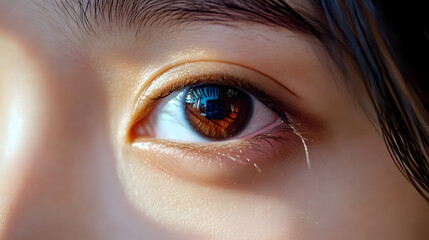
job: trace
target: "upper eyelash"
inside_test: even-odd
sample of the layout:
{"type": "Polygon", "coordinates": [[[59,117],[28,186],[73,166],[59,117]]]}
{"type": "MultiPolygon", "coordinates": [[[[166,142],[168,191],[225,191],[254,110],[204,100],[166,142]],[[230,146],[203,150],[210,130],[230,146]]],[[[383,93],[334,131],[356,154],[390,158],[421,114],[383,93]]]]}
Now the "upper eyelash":
{"type": "Polygon", "coordinates": [[[159,95],[155,97],[149,98],[149,106],[151,106],[157,102],[161,99],[165,98],[174,92],[199,83],[227,84],[232,86],[241,88],[251,94],[257,99],[279,116],[282,121],[288,124],[291,124],[290,118],[284,109],[283,104],[273,98],[264,91],[258,88],[244,80],[238,77],[229,74],[221,73],[219,74],[209,74],[205,75],[191,76],[179,82],[177,82],[164,89],[159,95]]]}
{"type": "MultiPolygon", "coordinates": [[[[293,132],[298,137],[299,137],[304,147],[306,159],[308,167],[311,166],[307,143],[308,139],[304,137],[295,125],[295,119],[293,122],[290,115],[285,110],[287,106],[266,93],[266,92],[256,87],[243,79],[229,74],[222,73],[218,74],[213,74],[190,76],[163,89],[157,96],[153,97],[147,96],[148,104],[145,113],[149,112],[152,108],[153,105],[161,99],[165,98],[174,92],[199,83],[226,84],[244,89],[255,97],[276,114],[277,114],[286,126],[282,131],[293,132]]],[[[289,139],[281,139],[277,136],[274,136],[269,133],[255,135],[251,142],[255,142],[256,139],[270,143],[269,140],[282,141],[289,139]]],[[[146,114],[141,114],[137,122],[144,118],[146,114]]],[[[299,126],[306,128],[305,123],[304,126],[299,126]]],[[[252,145],[256,147],[258,145],[252,145]]]]}

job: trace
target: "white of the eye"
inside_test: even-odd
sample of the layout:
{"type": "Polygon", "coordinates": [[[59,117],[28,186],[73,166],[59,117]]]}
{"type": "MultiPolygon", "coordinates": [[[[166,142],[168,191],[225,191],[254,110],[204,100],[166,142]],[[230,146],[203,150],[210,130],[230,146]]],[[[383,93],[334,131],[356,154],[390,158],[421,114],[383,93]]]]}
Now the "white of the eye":
{"type": "MultiPolygon", "coordinates": [[[[148,126],[145,127],[151,132],[152,137],[159,139],[173,140],[183,142],[211,142],[195,131],[187,120],[184,111],[184,107],[183,98],[187,91],[187,89],[171,94],[160,102],[151,113],[149,117],[148,126]]],[[[266,127],[270,126],[279,121],[279,117],[267,107],[251,95],[253,103],[253,112],[249,119],[249,123],[247,125],[234,139],[253,136],[266,131],[266,127]]]]}

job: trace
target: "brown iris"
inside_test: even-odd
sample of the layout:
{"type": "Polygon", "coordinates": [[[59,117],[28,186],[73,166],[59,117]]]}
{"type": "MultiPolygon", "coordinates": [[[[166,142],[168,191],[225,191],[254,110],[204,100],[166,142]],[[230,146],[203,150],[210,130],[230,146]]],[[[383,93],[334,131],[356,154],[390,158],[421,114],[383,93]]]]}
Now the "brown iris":
{"type": "Polygon", "coordinates": [[[224,140],[236,136],[247,124],[248,120],[251,115],[253,107],[253,103],[251,97],[243,91],[230,86],[215,84],[201,84],[189,88],[185,95],[185,115],[188,121],[195,131],[204,137],[213,140],[224,140]]]}

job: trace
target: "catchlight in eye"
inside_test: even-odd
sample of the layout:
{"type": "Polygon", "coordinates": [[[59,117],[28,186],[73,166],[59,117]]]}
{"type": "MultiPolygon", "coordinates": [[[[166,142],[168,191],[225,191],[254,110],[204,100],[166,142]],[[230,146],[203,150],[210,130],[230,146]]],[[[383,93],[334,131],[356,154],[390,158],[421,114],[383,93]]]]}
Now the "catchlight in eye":
{"type": "Polygon", "coordinates": [[[307,162],[309,163],[308,153],[304,137],[299,133],[305,126],[299,118],[292,118],[289,111],[291,107],[286,108],[285,104],[264,91],[264,86],[254,85],[255,81],[262,82],[255,73],[250,76],[241,77],[227,73],[213,73],[209,68],[202,76],[199,70],[195,75],[177,79],[177,74],[167,74],[151,85],[139,99],[141,112],[135,115],[139,117],[132,125],[129,136],[133,147],[141,158],[169,173],[178,172],[181,177],[189,176],[209,180],[219,180],[224,181],[226,177],[240,178],[247,174],[261,173],[269,164],[294,154],[301,149],[299,145],[303,144],[306,151],[307,162]],[[300,123],[299,128],[295,127],[295,123],[300,123]],[[147,158],[147,153],[154,154],[147,158]],[[181,173],[179,169],[186,171],[181,173]]]}

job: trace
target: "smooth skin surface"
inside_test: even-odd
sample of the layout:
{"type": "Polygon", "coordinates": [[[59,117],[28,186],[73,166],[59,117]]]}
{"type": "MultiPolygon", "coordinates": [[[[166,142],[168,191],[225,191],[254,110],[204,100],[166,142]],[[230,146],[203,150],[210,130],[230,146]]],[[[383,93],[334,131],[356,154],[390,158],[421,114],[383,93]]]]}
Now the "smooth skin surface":
{"type": "Polygon", "coordinates": [[[96,29],[97,35],[81,37],[76,26],[51,10],[52,1],[0,0],[0,239],[389,239],[393,240],[426,239],[429,234],[429,207],[395,167],[377,129],[357,103],[337,81],[341,76],[314,39],[285,29],[249,23],[238,23],[234,26],[205,23],[170,25],[156,24],[143,28],[136,34],[134,30],[117,27],[96,29]],[[273,144],[262,155],[248,150],[240,155],[258,163],[260,174],[252,165],[236,166],[214,157],[228,154],[228,149],[211,147],[203,151],[200,143],[193,143],[193,152],[186,158],[181,155],[184,150],[148,137],[130,137],[131,130],[143,112],[150,114],[149,96],[157,96],[166,86],[182,81],[187,77],[221,72],[237,75],[286,105],[308,145],[311,167],[307,162],[301,139],[296,134],[286,133],[289,141],[273,144]]]}

